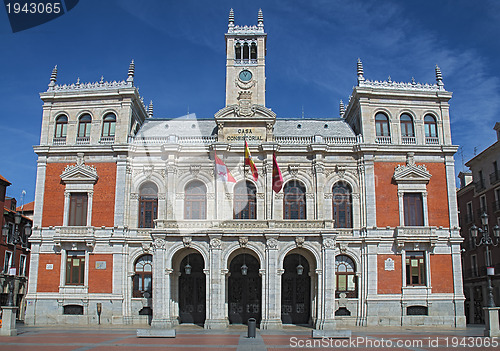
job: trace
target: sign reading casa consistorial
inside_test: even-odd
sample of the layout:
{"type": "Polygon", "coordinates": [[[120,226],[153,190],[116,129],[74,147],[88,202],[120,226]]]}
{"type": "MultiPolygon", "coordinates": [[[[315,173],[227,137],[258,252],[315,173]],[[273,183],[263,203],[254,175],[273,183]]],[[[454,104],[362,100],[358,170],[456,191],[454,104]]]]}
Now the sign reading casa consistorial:
{"type": "Polygon", "coordinates": [[[47,90],[40,95],[44,103],[40,144],[34,148],[38,156],[36,196],[26,320],[27,325],[96,323],[98,302],[102,308],[101,324],[139,324],[149,322],[156,328],[170,328],[180,323],[195,323],[210,329],[219,329],[255,318],[261,329],[278,329],[287,324],[309,325],[316,329],[332,329],[342,326],[407,326],[416,324],[461,327],[465,325],[453,154],[458,150],[451,142],[449,104],[451,93],[445,90],[441,70],[435,66],[436,81],[431,83],[380,81],[367,80],[361,60],[353,64],[353,88],[347,106],[340,102],[339,113],[326,119],[280,118],[265,103],[267,37],[262,11],[258,12],[257,25],[237,26],[231,9],[226,37],[226,105],[212,116],[198,118],[193,114],[173,119],[159,118],[153,112],[153,105],[145,106],[135,85],[135,63],[131,62],[125,81],[59,84],[55,67],[47,90]]]}

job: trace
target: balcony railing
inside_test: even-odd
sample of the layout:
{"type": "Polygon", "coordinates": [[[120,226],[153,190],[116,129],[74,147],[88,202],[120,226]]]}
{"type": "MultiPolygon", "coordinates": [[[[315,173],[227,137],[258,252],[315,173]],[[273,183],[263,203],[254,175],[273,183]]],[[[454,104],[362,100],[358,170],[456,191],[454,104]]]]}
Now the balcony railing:
{"type": "Polygon", "coordinates": [[[54,137],[53,140],[53,145],[66,145],[66,137],[54,137]]]}
{"type": "Polygon", "coordinates": [[[313,143],[315,137],[311,136],[276,136],[274,140],[280,144],[309,144],[313,143]]]}
{"type": "Polygon", "coordinates": [[[77,145],[86,145],[90,144],[90,137],[77,137],[76,142],[77,145]]]}
{"type": "Polygon", "coordinates": [[[438,145],[439,143],[439,138],[437,137],[425,137],[425,140],[426,144],[431,145],[438,145]]]}
{"type": "Polygon", "coordinates": [[[115,137],[113,136],[101,136],[99,143],[102,144],[114,144],[115,137]]]}
{"type": "Polygon", "coordinates": [[[411,144],[416,144],[416,139],[417,138],[408,136],[404,136],[400,139],[402,140],[402,144],[406,145],[411,144]]]}
{"type": "Polygon", "coordinates": [[[390,144],[392,143],[391,136],[377,136],[376,139],[376,143],[379,144],[390,144]]]}
{"type": "Polygon", "coordinates": [[[257,64],[257,59],[235,59],[235,64],[238,65],[253,64],[257,64]]]}
{"type": "Polygon", "coordinates": [[[496,171],[494,172],[492,172],[489,177],[490,177],[490,184],[496,184],[499,180],[500,182],[500,172],[496,171]]]}
{"type": "Polygon", "coordinates": [[[485,189],[485,183],[484,179],[480,179],[479,181],[475,182],[474,183],[475,188],[476,192],[479,192],[485,189]]]}

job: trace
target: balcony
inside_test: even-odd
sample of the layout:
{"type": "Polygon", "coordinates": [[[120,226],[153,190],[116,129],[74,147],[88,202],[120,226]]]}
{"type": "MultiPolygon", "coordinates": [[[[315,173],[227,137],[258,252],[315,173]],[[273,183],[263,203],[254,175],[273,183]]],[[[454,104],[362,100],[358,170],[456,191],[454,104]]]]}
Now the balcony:
{"type": "Polygon", "coordinates": [[[437,137],[425,137],[425,143],[428,145],[438,145],[439,143],[439,138],[437,137]]]}
{"type": "Polygon", "coordinates": [[[240,233],[245,231],[250,232],[266,232],[276,230],[282,233],[288,231],[292,231],[296,232],[297,230],[306,231],[310,230],[316,233],[323,229],[343,235],[353,235],[353,229],[333,229],[333,220],[229,220],[225,221],[215,220],[168,220],[158,219],[154,221],[155,223],[155,228],[150,230],[157,232],[167,231],[170,232],[185,232],[189,233],[196,232],[212,232],[213,230],[224,233],[240,233]]]}
{"type": "Polygon", "coordinates": [[[79,242],[84,243],[88,246],[95,246],[95,231],[94,227],[78,226],[61,226],[59,227],[55,227],[55,233],[53,237],[54,244],[60,247],[64,243],[77,243],[79,242]]]}
{"type": "Polygon", "coordinates": [[[105,136],[107,137],[102,136],[100,139],[99,143],[102,144],[114,144],[115,137],[113,136],[105,136]]]}
{"type": "Polygon", "coordinates": [[[489,177],[490,179],[490,184],[493,185],[500,181],[500,172],[496,171],[492,173],[491,173],[489,177]]]}
{"type": "Polygon", "coordinates": [[[76,142],[77,145],[86,145],[90,144],[90,137],[77,137],[76,142]]]}
{"type": "Polygon", "coordinates": [[[473,183],[475,188],[476,192],[479,192],[485,189],[485,183],[484,179],[480,179],[479,181],[473,183]]]}
{"type": "Polygon", "coordinates": [[[392,144],[391,136],[377,136],[375,141],[376,141],[377,144],[392,144]]]}
{"type": "Polygon", "coordinates": [[[411,136],[403,136],[401,139],[403,145],[407,145],[416,144],[416,138],[411,136]]]}
{"type": "Polygon", "coordinates": [[[66,137],[54,137],[53,140],[53,145],[58,145],[56,146],[62,145],[66,145],[66,137]]]}
{"type": "Polygon", "coordinates": [[[395,227],[395,237],[397,245],[401,248],[407,243],[429,243],[433,247],[437,243],[438,237],[435,227],[430,227],[420,226],[410,227],[404,226],[406,227],[395,227]]]}

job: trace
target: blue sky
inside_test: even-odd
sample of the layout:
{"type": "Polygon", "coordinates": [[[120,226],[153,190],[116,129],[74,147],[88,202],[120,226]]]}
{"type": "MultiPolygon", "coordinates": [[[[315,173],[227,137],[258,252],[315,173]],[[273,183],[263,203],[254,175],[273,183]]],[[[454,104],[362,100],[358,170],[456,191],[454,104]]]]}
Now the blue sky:
{"type": "Polygon", "coordinates": [[[13,183],[6,194],[19,199],[24,188],[27,192],[26,202],[34,199],[36,168],[36,156],[31,148],[39,142],[42,107],[38,92],[46,91],[53,65],[58,65],[58,84],[99,81],[101,75],[108,81],[126,79],[129,62],[134,58],[136,65],[135,83],[147,103],[153,99],[155,117],[177,117],[191,111],[203,118],[209,118],[225,105],[225,36],[229,9],[234,8],[236,25],[257,24],[257,9],[263,9],[265,29],[268,34],[266,68],[266,104],[281,117],[301,117],[303,107],[305,117],[324,118],[337,117],[339,100],[347,101],[356,82],[356,59],[362,58],[366,79],[385,80],[389,76],[395,81],[435,82],[434,65],[440,65],[446,89],[454,93],[451,103],[452,136],[454,144],[462,146],[462,151],[455,156],[457,171],[462,170],[462,158],[466,161],[495,141],[493,128],[500,105],[500,74],[498,68],[500,25],[500,2],[495,0],[467,1],[458,0],[422,1],[364,1],[360,0],[268,1],[136,1],[128,0],[112,1],[82,0],[72,11],[46,24],[13,34],[10,28],[4,6],[0,8],[0,95],[2,110],[0,114],[1,150],[0,173],[13,183]]]}

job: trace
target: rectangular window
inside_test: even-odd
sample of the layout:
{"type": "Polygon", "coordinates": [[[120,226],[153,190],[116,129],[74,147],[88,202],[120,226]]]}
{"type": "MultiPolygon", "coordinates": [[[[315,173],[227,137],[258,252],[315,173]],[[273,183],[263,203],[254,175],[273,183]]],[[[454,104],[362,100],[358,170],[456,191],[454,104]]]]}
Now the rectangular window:
{"type": "Polygon", "coordinates": [[[2,273],[3,272],[4,274],[8,274],[10,266],[11,266],[12,256],[12,252],[8,251],[5,251],[4,264],[2,273]]]}
{"type": "Polygon", "coordinates": [[[491,267],[492,265],[491,254],[491,250],[490,252],[489,247],[486,247],[486,249],[484,253],[485,257],[485,263],[487,267],[491,267]]]}
{"type": "Polygon", "coordinates": [[[85,260],[85,251],[67,251],[66,268],[66,285],[84,285],[85,260]]]}
{"type": "Polygon", "coordinates": [[[87,193],[71,193],[70,200],[69,226],[87,226],[87,214],[88,200],[87,193]]]}
{"type": "Polygon", "coordinates": [[[26,255],[21,254],[20,256],[19,269],[19,275],[24,276],[26,276],[26,255]]]}
{"type": "Polygon", "coordinates": [[[406,282],[407,286],[422,285],[426,285],[426,276],[425,259],[424,252],[414,251],[416,252],[410,252],[406,251],[406,282]]]}
{"type": "Polygon", "coordinates": [[[485,186],[484,184],[483,173],[481,169],[478,173],[479,177],[479,182],[481,190],[482,188],[483,190],[485,186]]]}
{"type": "Polygon", "coordinates": [[[467,214],[466,212],[467,218],[467,223],[469,223],[473,221],[473,211],[472,202],[468,202],[467,205],[467,214]]]}
{"type": "Polygon", "coordinates": [[[5,239],[6,243],[12,243],[13,241],[14,228],[14,224],[12,223],[8,223],[9,231],[8,229],[7,237],[5,239]]]}
{"type": "Polygon", "coordinates": [[[403,197],[404,217],[404,226],[424,226],[423,213],[422,197],[421,193],[405,193],[403,197]]]}
{"type": "Polygon", "coordinates": [[[476,255],[471,255],[471,271],[472,277],[477,277],[478,275],[477,257],[476,255]]]}
{"type": "Polygon", "coordinates": [[[480,197],[480,208],[481,214],[487,211],[486,196],[484,195],[480,197]]]}

